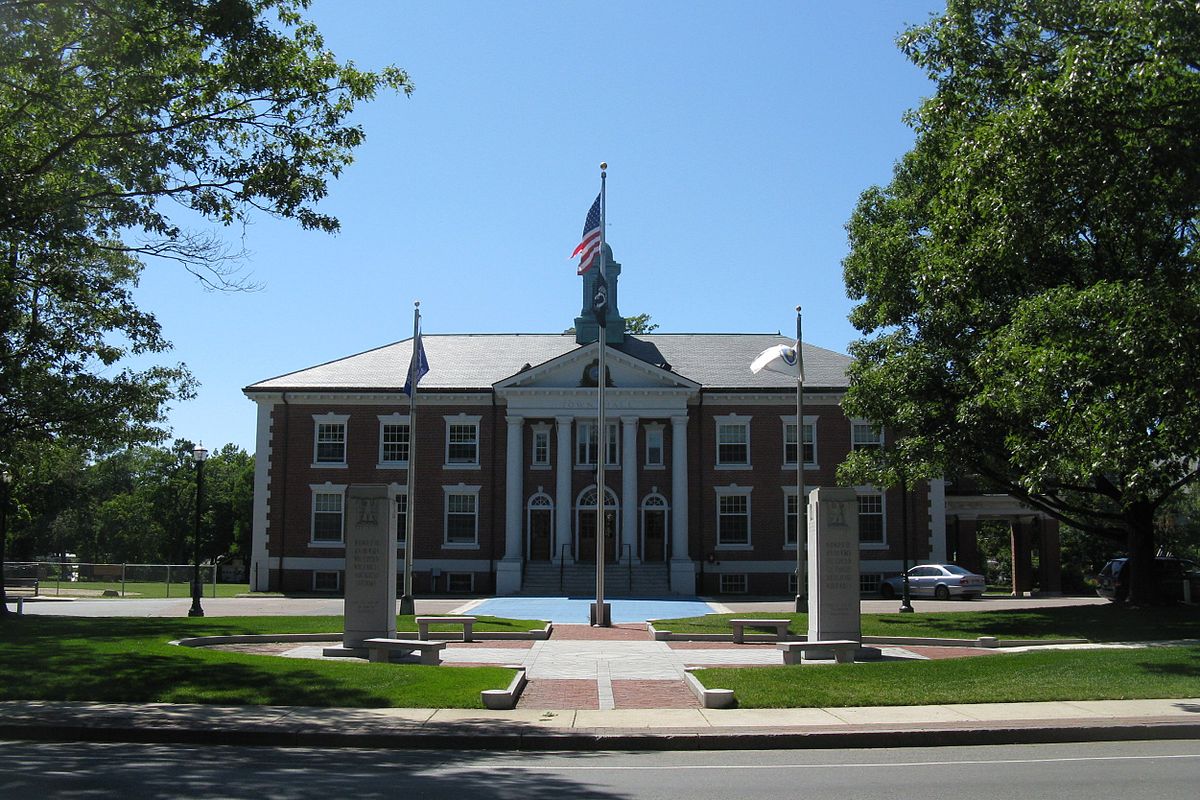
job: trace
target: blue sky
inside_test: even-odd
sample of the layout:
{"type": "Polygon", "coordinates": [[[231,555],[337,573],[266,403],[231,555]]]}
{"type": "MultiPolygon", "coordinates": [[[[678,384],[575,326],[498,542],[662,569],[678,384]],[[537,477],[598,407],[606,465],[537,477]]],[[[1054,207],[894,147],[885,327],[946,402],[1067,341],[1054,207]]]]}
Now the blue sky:
{"type": "Polygon", "coordinates": [[[913,134],[901,119],[933,86],[895,47],[896,34],[943,8],[941,3],[850,0],[834,2],[410,2],[315,0],[311,13],[335,55],[370,69],[393,63],[408,71],[416,89],[411,97],[385,95],[356,112],[368,138],[321,208],[341,218],[342,232],[331,237],[266,217],[219,233],[249,253],[243,269],[263,289],[246,293],[205,292],[180,267],[151,263],[137,293],[142,306],[155,312],[175,349],[169,358],[185,362],[201,383],[197,398],[171,409],[172,434],[216,447],[229,442],[254,450],[255,408],[239,391],[248,384],[411,336],[413,300],[420,300],[426,333],[558,332],[570,327],[583,298],[570,254],[599,185],[599,162],[608,162],[608,240],[622,268],[620,306],[625,315],[648,312],[663,332],[794,332],[794,306],[803,305],[805,341],[844,352],[854,337],[840,263],[846,251],[845,223],[864,188],[889,181],[893,163],[912,146],[913,134]]]}

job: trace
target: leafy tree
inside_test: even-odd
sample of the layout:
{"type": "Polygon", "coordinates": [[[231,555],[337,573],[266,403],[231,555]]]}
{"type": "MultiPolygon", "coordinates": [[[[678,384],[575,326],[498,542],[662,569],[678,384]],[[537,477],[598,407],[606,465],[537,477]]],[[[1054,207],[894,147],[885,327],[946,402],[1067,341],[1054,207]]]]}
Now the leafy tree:
{"type": "Polygon", "coordinates": [[[625,318],[625,333],[637,335],[651,333],[659,328],[659,324],[651,322],[651,315],[648,313],[643,313],[625,318]]]}
{"type": "Polygon", "coordinates": [[[1130,602],[1147,602],[1151,596],[1149,561],[1155,553],[1155,513],[1197,478],[1195,458],[1200,451],[1200,269],[1197,249],[1200,165],[1200,12],[1184,0],[949,0],[945,13],[901,36],[901,48],[934,81],[937,91],[908,116],[917,138],[913,149],[897,164],[891,184],[864,192],[847,227],[851,249],[843,264],[848,291],[857,302],[850,320],[867,337],[855,343],[847,412],[877,421],[904,438],[910,460],[949,475],[976,475],[986,489],[1007,493],[1081,531],[1122,544],[1134,559],[1130,602]]]}
{"type": "MultiPolygon", "coordinates": [[[[152,314],[137,309],[131,295],[146,256],[175,259],[211,286],[240,287],[233,254],[213,235],[188,230],[175,212],[222,225],[244,223],[256,212],[294,220],[306,228],[335,232],[339,221],[315,209],[365,136],[361,128],[346,121],[356,105],[385,88],[409,92],[408,76],[393,66],[373,73],[336,60],[303,14],[309,0],[0,0],[0,458],[19,474],[34,468],[25,445],[60,441],[88,453],[107,453],[132,443],[160,441],[164,403],[191,397],[193,384],[184,367],[119,368],[126,356],[163,354],[170,348],[152,314]]],[[[111,519],[130,519],[130,508],[109,508],[111,519]]],[[[0,547],[0,597],[4,552],[0,547]]]]}

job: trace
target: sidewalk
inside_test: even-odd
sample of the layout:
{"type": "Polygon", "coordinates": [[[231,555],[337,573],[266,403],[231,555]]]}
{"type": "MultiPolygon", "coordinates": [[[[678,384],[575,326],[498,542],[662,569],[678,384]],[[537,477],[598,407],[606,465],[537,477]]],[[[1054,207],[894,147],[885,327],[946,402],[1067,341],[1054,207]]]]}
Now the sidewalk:
{"type": "Polygon", "coordinates": [[[338,709],[299,707],[233,707],[158,704],[140,705],[67,702],[11,701],[0,703],[0,738],[51,741],[81,741],[274,746],[502,750],[598,750],[848,748],[1200,738],[1200,700],[1186,699],[846,708],[753,710],[653,709],[598,711],[502,711],[411,709],[338,709]]]}

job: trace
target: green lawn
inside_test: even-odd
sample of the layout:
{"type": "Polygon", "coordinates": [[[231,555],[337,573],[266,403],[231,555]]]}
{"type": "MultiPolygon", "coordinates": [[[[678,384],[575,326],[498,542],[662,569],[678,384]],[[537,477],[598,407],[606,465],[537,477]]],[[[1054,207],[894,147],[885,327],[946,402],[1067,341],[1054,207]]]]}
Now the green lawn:
{"type": "MultiPolygon", "coordinates": [[[[1081,638],[1099,642],[1124,641],[1141,641],[1200,638],[1200,609],[1189,607],[1134,609],[1114,604],[1055,607],[1054,608],[898,614],[862,614],[862,635],[867,636],[923,637],[975,639],[981,636],[992,636],[1003,639],[1050,639],[1081,638]]],[[[755,612],[746,614],[711,614],[700,617],[655,621],[655,629],[681,633],[730,633],[729,618],[791,618],[791,633],[802,634],[807,631],[807,614],[755,612]]]]}
{"type": "Polygon", "coordinates": [[[964,703],[1200,697],[1200,646],[1156,647],[1134,650],[1048,651],[1032,653],[990,655],[947,660],[861,663],[850,666],[793,666],[699,669],[694,673],[705,687],[732,689],[741,708],[827,707],[964,703]]]}
{"type": "MultiPolygon", "coordinates": [[[[506,688],[514,671],[497,667],[450,667],[293,659],[170,646],[170,639],[210,635],[341,632],[342,617],[110,618],[31,616],[0,618],[0,700],[66,700],[357,707],[416,707],[481,708],[480,690],[506,688]]],[[[476,630],[529,630],[545,623],[481,617],[476,630]]],[[[400,630],[406,629],[404,617],[397,619],[400,630]]]]}

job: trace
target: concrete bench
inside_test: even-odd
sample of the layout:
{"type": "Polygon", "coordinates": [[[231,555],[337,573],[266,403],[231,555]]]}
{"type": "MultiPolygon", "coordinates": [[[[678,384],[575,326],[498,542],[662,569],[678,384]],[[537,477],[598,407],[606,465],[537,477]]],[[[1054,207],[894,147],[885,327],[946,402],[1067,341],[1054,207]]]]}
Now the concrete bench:
{"type": "Polygon", "coordinates": [[[38,596],[39,592],[39,579],[35,577],[10,577],[5,579],[5,586],[6,594],[10,594],[16,592],[27,593],[33,596],[38,596]]]}
{"type": "Polygon", "coordinates": [[[786,639],[787,630],[791,620],[787,619],[730,619],[729,623],[733,630],[733,643],[744,643],[744,628],[751,628],[774,629],[778,640],[786,639]]]}
{"type": "Polygon", "coordinates": [[[368,658],[370,662],[388,662],[392,653],[405,655],[415,652],[419,652],[421,664],[430,665],[441,665],[441,652],[446,646],[446,642],[436,642],[382,638],[364,639],[363,644],[368,649],[368,658]]]}
{"type": "Polygon", "coordinates": [[[431,624],[460,624],[463,628],[463,642],[472,642],[472,632],[476,618],[472,616],[416,616],[415,620],[418,627],[418,639],[423,640],[429,639],[429,629],[431,624]]]}
{"type": "Polygon", "coordinates": [[[813,658],[827,658],[830,652],[837,663],[854,663],[856,651],[861,647],[859,642],[851,640],[816,640],[799,642],[782,642],[777,644],[777,649],[782,651],[784,664],[791,665],[801,663],[804,657],[813,658]],[[808,655],[811,652],[820,655],[808,655]]]}

